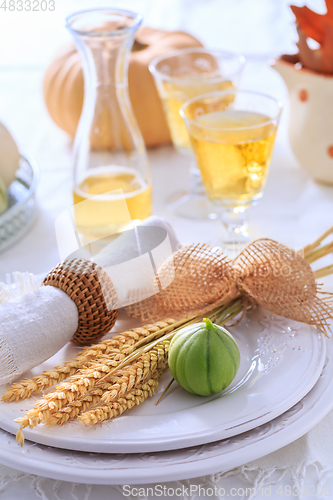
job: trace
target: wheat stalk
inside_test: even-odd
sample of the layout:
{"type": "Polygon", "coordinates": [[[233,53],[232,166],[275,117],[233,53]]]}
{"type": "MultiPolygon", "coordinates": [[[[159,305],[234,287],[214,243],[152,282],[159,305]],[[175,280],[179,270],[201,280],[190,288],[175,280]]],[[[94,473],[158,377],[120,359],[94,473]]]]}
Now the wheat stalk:
{"type": "MultiPolygon", "coordinates": [[[[63,392],[63,384],[58,385],[55,393],[50,393],[41,400],[37,402],[34,408],[30,410],[22,417],[14,420],[21,425],[15,438],[22,446],[24,442],[24,436],[22,430],[26,427],[33,428],[43,421],[50,425],[61,424],[68,420],[76,417],[80,412],[84,411],[90,406],[95,404],[100,400],[102,395],[112,384],[104,380],[99,381],[99,386],[95,391],[89,390],[90,386],[96,379],[92,378],[87,384],[87,375],[94,375],[98,377],[105,372],[109,370],[110,365],[114,364],[114,361],[108,360],[109,365],[99,364],[89,371],[87,370],[80,370],[83,372],[72,377],[71,391],[63,392]],[[75,386],[75,382],[81,381],[82,376],[84,381],[83,385],[75,386]]],[[[146,338],[153,338],[173,329],[179,330],[179,324],[184,324],[185,320],[177,322],[173,320],[165,320],[167,321],[155,323],[150,329],[150,333],[146,338]],[[155,328],[159,324],[159,331],[155,328]]],[[[150,372],[148,368],[148,357],[144,356],[142,362],[138,362],[135,367],[137,371],[137,382],[139,377],[140,369],[145,378],[150,372]]],[[[157,354],[161,355],[161,351],[156,350],[151,353],[152,368],[156,366],[155,359],[157,354]]],[[[132,379],[130,371],[127,387],[131,387],[132,379]]],[[[124,377],[124,371],[119,371],[118,378],[124,377]]],[[[120,394],[124,394],[123,390],[120,394]]]]}
{"type": "Polygon", "coordinates": [[[144,354],[135,362],[121,372],[117,372],[105,380],[110,382],[110,388],[103,393],[101,400],[107,403],[110,403],[118,399],[129,392],[134,388],[138,387],[141,383],[149,379],[157,372],[162,372],[167,365],[168,359],[168,353],[170,344],[170,340],[162,340],[155,348],[144,354]]]}
{"type": "Polygon", "coordinates": [[[149,352],[144,354],[134,363],[125,369],[117,371],[110,377],[105,378],[96,388],[87,389],[85,393],[79,394],[78,390],[66,393],[58,389],[58,399],[47,400],[47,395],[44,400],[38,401],[34,409],[30,410],[26,415],[14,421],[21,425],[20,430],[28,426],[32,428],[43,422],[49,425],[61,424],[75,417],[90,406],[97,403],[101,399],[107,402],[114,401],[123,396],[155,374],[157,370],[162,371],[167,364],[167,356],[170,340],[163,340],[156,347],[149,352]]]}
{"type": "MultiPolygon", "coordinates": [[[[312,259],[314,252],[317,252],[318,248],[325,239],[333,233],[333,226],[332,226],[321,235],[312,243],[304,247],[300,252],[304,256],[305,260],[312,259]]],[[[317,258],[321,258],[318,255],[317,253],[317,258]]]]}
{"type": "MultiPolygon", "coordinates": [[[[159,331],[157,336],[155,332],[145,338],[145,343],[149,344],[137,349],[130,355],[119,354],[112,359],[108,358],[98,360],[87,369],[83,369],[63,383],[56,386],[56,390],[43,396],[48,405],[48,409],[52,411],[57,411],[66,406],[71,402],[81,396],[88,393],[96,385],[98,381],[106,381],[108,377],[125,364],[129,364],[132,360],[137,358],[144,352],[153,348],[159,342],[159,338],[151,343],[151,338],[160,337],[161,333],[159,331]]],[[[164,324],[164,330],[170,333],[163,333],[163,338],[167,339],[171,335],[170,339],[180,327],[195,320],[186,318],[180,321],[168,325],[167,322],[159,322],[164,324]]]]}
{"type": "Polygon", "coordinates": [[[113,402],[100,404],[97,407],[79,415],[78,417],[86,426],[114,418],[135,405],[139,405],[150,396],[152,396],[158,385],[158,380],[163,372],[159,372],[144,383],[140,384],[125,395],[113,402]]]}
{"type": "Polygon", "coordinates": [[[77,417],[80,413],[85,412],[90,407],[95,405],[100,402],[103,391],[102,389],[94,389],[89,393],[76,400],[71,403],[67,407],[63,408],[58,412],[42,412],[42,419],[46,425],[61,425],[68,421],[73,419],[77,417]]]}
{"type": "MultiPolygon", "coordinates": [[[[39,401],[33,409],[28,411],[24,416],[14,420],[20,427],[16,435],[16,439],[23,447],[24,437],[22,430],[26,427],[33,428],[43,421],[46,425],[61,425],[69,420],[74,418],[85,412],[90,406],[95,406],[99,401],[104,401],[102,395],[108,395],[107,402],[102,404],[100,410],[96,409],[95,417],[91,412],[91,417],[98,421],[102,421],[119,415],[136,404],[143,402],[147,397],[152,395],[158,384],[157,381],[167,364],[167,354],[170,341],[163,341],[159,346],[150,353],[144,354],[141,359],[128,369],[125,373],[121,372],[113,377],[110,383],[105,382],[99,387],[71,402],[67,407],[63,408],[58,411],[57,407],[52,407],[45,401],[39,401]]],[[[85,425],[90,425],[89,417],[85,417],[84,421],[85,425]]]]}
{"type": "MultiPolygon", "coordinates": [[[[104,388],[95,388],[87,394],[72,402],[67,407],[63,408],[58,412],[50,414],[41,419],[48,425],[63,425],[64,423],[77,417],[81,418],[83,414],[85,426],[92,422],[92,420],[101,422],[118,414],[143,401],[149,395],[151,396],[158,385],[158,380],[163,372],[156,373],[146,381],[139,384],[129,392],[123,395],[117,400],[110,403],[104,403],[100,404],[95,408],[86,412],[88,408],[101,402],[101,397],[105,390],[104,388]],[[117,413],[117,409],[126,402],[127,407],[117,413]]],[[[106,384],[107,388],[111,384],[106,384]]]]}
{"type": "Polygon", "coordinates": [[[30,397],[30,396],[43,390],[51,387],[77,372],[80,366],[78,361],[69,361],[63,365],[56,367],[52,370],[45,371],[39,376],[37,376],[32,379],[25,379],[12,385],[2,396],[2,401],[10,403],[16,401],[23,400],[30,397]]]}
{"type": "MultiPolygon", "coordinates": [[[[161,373],[167,365],[167,358],[170,342],[170,340],[163,340],[156,347],[147,353],[144,353],[136,362],[125,368],[118,370],[112,375],[104,378],[102,382],[97,382],[95,387],[91,389],[85,394],[79,396],[65,406],[60,406],[55,402],[39,401],[34,412],[30,409],[29,419],[29,427],[36,425],[42,421],[48,425],[61,424],[76,417],[90,406],[95,404],[100,400],[109,403],[123,397],[149,379],[157,374],[161,373]],[[38,414],[38,420],[31,419],[38,414]]],[[[23,423],[22,416],[17,423],[23,423]]],[[[26,420],[24,427],[28,425],[26,420]]]]}
{"type": "MultiPolygon", "coordinates": [[[[72,402],[66,407],[62,409],[57,413],[53,412],[48,407],[47,403],[43,400],[38,401],[33,409],[26,412],[25,415],[14,420],[15,422],[20,424],[20,428],[17,434],[17,441],[21,442],[22,436],[22,429],[28,427],[31,429],[43,422],[48,425],[62,424],[67,421],[74,418],[82,411],[86,410],[99,402],[103,393],[103,387],[93,390],[83,396],[72,402]]],[[[110,384],[105,384],[104,390],[107,390],[110,386],[110,384]]]]}
{"type": "Polygon", "coordinates": [[[110,355],[122,354],[126,355],[131,353],[138,347],[144,343],[146,339],[161,335],[175,326],[179,323],[170,318],[164,321],[160,321],[153,324],[149,324],[139,328],[128,330],[117,336],[86,348],[79,353],[74,359],[74,361],[69,361],[51,370],[44,371],[42,374],[31,379],[26,379],[14,384],[6,391],[2,397],[2,401],[12,402],[26,399],[32,395],[51,388],[57,384],[76,374],[79,370],[91,367],[95,361],[100,361],[110,359],[110,355]]]}

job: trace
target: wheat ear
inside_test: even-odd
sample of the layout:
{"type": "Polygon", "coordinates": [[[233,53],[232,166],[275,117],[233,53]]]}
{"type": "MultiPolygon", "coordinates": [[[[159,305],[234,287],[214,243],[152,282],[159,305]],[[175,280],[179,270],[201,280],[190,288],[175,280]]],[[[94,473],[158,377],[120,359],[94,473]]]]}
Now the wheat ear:
{"type": "Polygon", "coordinates": [[[120,353],[129,354],[145,341],[146,338],[157,337],[171,328],[173,324],[178,325],[175,320],[169,318],[164,321],[160,321],[153,324],[148,324],[142,327],[125,331],[121,334],[86,348],[77,355],[73,360],[56,367],[52,370],[44,371],[42,374],[31,379],[26,379],[14,384],[6,391],[2,397],[2,401],[15,402],[28,398],[32,395],[52,387],[77,373],[82,368],[91,366],[93,362],[101,358],[105,358],[111,354],[120,353]]]}
{"type": "MultiPolygon", "coordinates": [[[[41,400],[37,402],[34,408],[30,410],[22,417],[14,420],[21,425],[16,435],[16,439],[22,446],[24,442],[24,436],[22,430],[26,427],[33,428],[43,421],[51,425],[64,422],[76,416],[93,404],[95,404],[100,400],[103,393],[106,392],[105,388],[109,388],[113,384],[103,380],[99,382],[99,386],[94,393],[91,390],[96,380],[93,375],[105,378],[105,372],[111,368],[113,373],[116,367],[110,366],[118,363],[109,359],[108,361],[109,365],[99,364],[87,374],[92,376],[89,383],[89,379],[81,386],[77,387],[74,382],[80,382],[84,375],[79,373],[72,377],[71,391],[64,392],[61,390],[64,384],[57,385],[57,391],[48,394],[41,400]],[[64,407],[64,411],[56,417],[54,416],[64,407]],[[57,397],[48,397],[55,393],[57,397]]],[[[135,367],[137,371],[137,384],[139,381],[140,372],[146,376],[149,372],[149,361],[147,356],[144,356],[142,360],[137,362],[135,367]]],[[[172,320],[168,320],[171,324],[164,322],[159,322],[164,323],[162,335],[167,330],[172,330],[173,325],[172,320]]],[[[156,351],[151,351],[151,367],[156,367],[156,351]]],[[[117,380],[124,376],[124,372],[120,370],[117,380]]],[[[132,380],[132,370],[129,374],[129,379],[128,388],[132,380]]],[[[166,350],[169,344],[169,341],[163,341],[166,350]]],[[[155,336],[156,332],[150,335],[155,336]]],[[[163,350],[163,360],[165,352],[163,350]]],[[[84,370],[85,373],[90,370],[84,370]]]]}
{"type": "MultiPolygon", "coordinates": [[[[99,403],[104,392],[110,387],[110,383],[104,383],[101,387],[93,389],[87,394],[70,403],[67,407],[63,408],[59,411],[53,411],[49,409],[48,404],[44,401],[39,401],[34,408],[28,411],[25,415],[14,420],[20,427],[16,435],[16,441],[23,446],[24,442],[24,436],[22,430],[27,427],[32,429],[43,421],[47,425],[61,425],[85,412],[90,407],[99,403]]],[[[114,401],[110,404],[106,403],[101,405],[102,408],[97,412],[95,417],[100,421],[114,417],[122,413],[136,404],[141,404],[150,394],[151,396],[158,384],[156,381],[160,377],[162,372],[158,372],[149,380],[139,384],[127,394],[118,399],[120,401],[114,401]]],[[[84,422],[87,422],[87,416],[84,422]]]]}
{"type": "Polygon", "coordinates": [[[168,353],[170,344],[170,340],[163,340],[152,349],[146,353],[142,354],[140,358],[131,365],[126,366],[123,370],[117,371],[109,377],[105,377],[105,381],[110,383],[110,388],[103,393],[101,400],[106,403],[110,403],[118,399],[128,393],[134,388],[138,387],[140,383],[144,382],[150,378],[157,372],[163,371],[168,362],[168,353]]]}
{"type": "Polygon", "coordinates": [[[45,409],[53,412],[57,412],[62,408],[66,406],[73,401],[86,394],[92,389],[97,386],[100,380],[103,383],[108,382],[113,384],[117,382],[118,386],[114,388],[113,394],[117,393],[118,397],[129,390],[142,379],[146,377],[148,373],[154,370],[158,360],[167,357],[167,352],[170,341],[166,340],[146,353],[141,354],[137,361],[123,370],[116,370],[117,366],[124,360],[123,355],[113,359],[108,359],[101,363],[97,363],[90,368],[81,371],[72,377],[69,381],[57,386],[56,390],[44,396],[45,409]],[[121,379],[121,387],[118,383],[121,379]]]}
{"type": "Polygon", "coordinates": [[[140,384],[122,397],[110,403],[104,403],[78,416],[78,417],[86,426],[111,419],[122,414],[127,410],[132,408],[133,406],[141,404],[144,400],[153,395],[154,392],[158,386],[158,380],[161,375],[161,371],[153,377],[141,384],[140,384]]]}
{"type": "MultiPolygon", "coordinates": [[[[37,410],[38,412],[39,420],[31,420],[37,424],[43,421],[48,425],[62,424],[74,418],[86,410],[90,406],[102,401],[112,402],[123,397],[153,376],[158,375],[164,369],[167,364],[167,357],[170,341],[162,341],[156,348],[142,355],[136,362],[121,369],[115,371],[113,375],[105,378],[102,382],[97,382],[95,386],[86,393],[76,398],[65,406],[59,407],[58,402],[54,401],[50,403],[45,402],[41,402],[37,410]]],[[[34,414],[30,413],[30,419],[34,414]]]]}
{"type": "Polygon", "coordinates": [[[62,408],[56,412],[49,411],[46,409],[40,412],[40,416],[43,421],[48,425],[61,425],[68,421],[73,419],[77,417],[80,413],[84,412],[91,406],[93,406],[99,403],[104,392],[109,388],[110,384],[104,384],[106,385],[99,388],[94,388],[84,395],[73,401],[66,406],[62,408]]]}
{"type": "Polygon", "coordinates": [[[14,420],[21,425],[17,435],[17,441],[23,443],[23,434],[22,429],[26,427],[33,428],[43,421],[48,425],[61,424],[75,417],[89,408],[89,406],[97,404],[101,400],[109,403],[121,398],[147,380],[163,370],[167,364],[167,356],[170,344],[170,340],[164,340],[157,343],[156,347],[147,352],[142,354],[135,362],[122,369],[116,371],[110,378],[106,377],[102,380],[96,388],[91,388],[84,393],[74,395],[72,391],[68,394],[59,392],[58,396],[62,399],[48,401],[45,399],[38,401],[34,408],[28,411],[24,416],[14,420]],[[69,402],[68,399],[70,393],[72,398],[69,402]],[[105,399],[101,398],[105,395],[105,399]]]}
{"type": "Polygon", "coordinates": [[[43,421],[48,425],[60,425],[78,416],[86,426],[92,423],[101,422],[121,414],[135,405],[141,404],[147,397],[152,395],[158,385],[158,381],[163,372],[163,369],[166,365],[166,361],[163,365],[159,364],[159,371],[154,373],[149,373],[148,380],[139,383],[127,393],[109,403],[104,403],[86,413],[86,411],[89,407],[94,406],[100,402],[103,392],[111,385],[104,382],[104,387],[96,388],[89,393],[72,402],[69,406],[62,409],[58,412],[53,412],[49,410],[46,403],[40,400],[34,409],[30,410],[22,417],[14,420],[21,425],[16,435],[16,441],[23,446],[24,442],[24,436],[22,430],[26,427],[33,428],[43,421]]]}

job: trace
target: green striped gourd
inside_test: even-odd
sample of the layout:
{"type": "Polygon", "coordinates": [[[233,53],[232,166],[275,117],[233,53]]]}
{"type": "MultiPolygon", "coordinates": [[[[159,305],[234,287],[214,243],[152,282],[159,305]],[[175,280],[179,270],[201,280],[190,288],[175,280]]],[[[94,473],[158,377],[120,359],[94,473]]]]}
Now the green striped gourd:
{"type": "Polygon", "coordinates": [[[229,332],[224,328],[213,323],[207,318],[203,322],[190,325],[181,329],[173,338],[170,345],[169,356],[169,368],[175,380],[186,390],[197,395],[206,396],[218,393],[230,385],[238,370],[240,362],[240,353],[236,342],[229,332]]]}

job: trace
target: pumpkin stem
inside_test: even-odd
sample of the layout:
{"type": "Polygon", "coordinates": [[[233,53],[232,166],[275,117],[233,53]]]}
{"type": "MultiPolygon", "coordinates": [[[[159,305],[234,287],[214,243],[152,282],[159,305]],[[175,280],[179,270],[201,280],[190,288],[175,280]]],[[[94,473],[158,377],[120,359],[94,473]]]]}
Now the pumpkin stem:
{"type": "Polygon", "coordinates": [[[206,324],[206,327],[210,329],[215,327],[214,326],[214,325],[209,318],[203,318],[203,320],[206,324]]]}

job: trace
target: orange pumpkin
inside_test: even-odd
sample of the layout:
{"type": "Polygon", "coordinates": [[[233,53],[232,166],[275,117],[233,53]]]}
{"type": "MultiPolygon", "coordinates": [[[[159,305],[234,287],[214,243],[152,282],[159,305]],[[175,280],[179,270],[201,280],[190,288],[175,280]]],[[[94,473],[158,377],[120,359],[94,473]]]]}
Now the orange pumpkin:
{"type": "MultiPolygon", "coordinates": [[[[162,105],[153,78],[148,69],[150,62],[158,56],[176,49],[203,46],[196,38],[184,32],[171,32],[144,27],[138,31],[130,58],[128,74],[129,84],[129,94],[133,109],[144,140],[147,147],[169,143],[171,140],[162,105]]],[[[58,126],[74,137],[81,112],[83,101],[83,78],[80,58],[73,44],[61,50],[47,69],[44,78],[44,96],[46,105],[51,117],[58,126]]]]}

